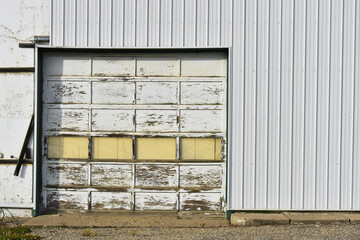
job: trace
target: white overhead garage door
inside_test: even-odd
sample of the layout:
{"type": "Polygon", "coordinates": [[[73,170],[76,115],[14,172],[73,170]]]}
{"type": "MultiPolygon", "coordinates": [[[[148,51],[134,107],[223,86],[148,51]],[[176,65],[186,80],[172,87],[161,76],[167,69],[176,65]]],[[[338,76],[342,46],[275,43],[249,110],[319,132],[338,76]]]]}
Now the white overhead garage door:
{"type": "Polygon", "coordinates": [[[226,100],[227,78],[227,55],[222,52],[194,53],[110,53],[68,53],[50,52],[43,55],[43,145],[42,198],[43,210],[106,210],[187,210],[220,211],[224,208],[226,153],[226,100]]]}

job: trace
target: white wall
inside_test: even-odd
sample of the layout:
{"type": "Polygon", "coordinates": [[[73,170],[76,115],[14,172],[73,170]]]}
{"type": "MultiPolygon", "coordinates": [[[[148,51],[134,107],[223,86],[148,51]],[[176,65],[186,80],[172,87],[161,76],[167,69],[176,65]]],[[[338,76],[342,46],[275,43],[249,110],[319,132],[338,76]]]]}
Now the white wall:
{"type": "MultiPolygon", "coordinates": [[[[49,36],[50,22],[50,0],[2,0],[0,11],[0,68],[30,67],[34,67],[34,49],[29,49],[19,48],[19,43],[28,43],[34,40],[34,36],[49,36]]],[[[4,154],[4,159],[9,159],[11,155],[17,158],[20,152],[33,110],[33,98],[34,74],[30,72],[0,72],[0,153],[4,154]]],[[[0,158],[0,169],[1,173],[0,182],[0,208],[7,206],[17,206],[28,205],[32,203],[32,165],[26,165],[21,171],[19,177],[13,176],[15,165],[2,164],[0,158]]],[[[29,216],[32,210],[23,210],[9,208],[5,210],[7,216],[29,216]]]]}

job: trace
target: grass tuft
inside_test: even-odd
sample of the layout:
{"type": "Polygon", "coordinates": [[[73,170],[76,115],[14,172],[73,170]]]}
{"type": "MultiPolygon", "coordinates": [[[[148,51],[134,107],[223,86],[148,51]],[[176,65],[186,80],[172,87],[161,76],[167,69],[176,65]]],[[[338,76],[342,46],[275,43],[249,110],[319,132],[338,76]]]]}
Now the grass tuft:
{"type": "Polygon", "coordinates": [[[82,235],[88,237],[92,236],[96,236],[99,234],[95,231],[90,230],[92,229],[85,229],[82,235]]]}
{"type": "Polygon", "coordinates": [[[19,226],[15,227],[9,228],[0,228],[0,240],[10,239],[13,240],[34,240],[41,239],[41,237],[39,236],[33,235],[29,233],[31,233],[31,229],[19,226]]]}

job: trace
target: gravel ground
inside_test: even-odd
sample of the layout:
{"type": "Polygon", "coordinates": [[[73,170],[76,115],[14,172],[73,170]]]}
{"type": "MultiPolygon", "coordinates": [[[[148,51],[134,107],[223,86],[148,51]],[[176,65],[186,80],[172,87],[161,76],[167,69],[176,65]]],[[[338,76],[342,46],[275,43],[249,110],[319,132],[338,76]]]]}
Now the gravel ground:
{"type": "Polygon", "coordinates": [[[82,228],[50,227],[32,228],[33,234],[41,236],[45,239],[360,239],[360,224],[342,224],[340,225],[294,225],[272,226],[244,227],[201,228],[96,228],[86,229],[82,228]]]}
{"type": "MultiPolygon", "coordinates": [[[[56,227],[32,227],[32,234],[40,236],[46,239],[108,239],[112,240],[119,239],[360,239],[360,224],[333,224],[329,225],[291,225],[269,226],[245,227],[234,227],[202,228],[160,228],[156,227],[150,228],[84,228],[56,227]]],[[[26,219],[10,218],[0,221],[0,227],[11,227],[20,225],[26,221],[26,219]]]]}

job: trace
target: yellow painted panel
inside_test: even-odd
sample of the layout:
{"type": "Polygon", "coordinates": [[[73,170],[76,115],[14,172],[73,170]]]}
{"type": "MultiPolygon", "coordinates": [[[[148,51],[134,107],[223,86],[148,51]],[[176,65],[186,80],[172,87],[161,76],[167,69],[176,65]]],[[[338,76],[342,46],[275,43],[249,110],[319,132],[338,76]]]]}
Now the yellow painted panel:
{"type": "Polygon", "coordinates": [[[60,137],[48,137],[48,152],[47,154],[48,158],[60,158],[60,137]]]}
{"type": "Polygon", "coordinates": [[[212,160],[214,159],[215,151],[215,139],[211,138],[197,138],[196,141],[196,146],[195,159],[200,160],[212,160]]]}
{"type": "Polygon", "coordinates": [[[181,156],[183,160],[221,160],[221,139],[219,138],[182,138],[181,141],[181,156]]]}
{"type": "Polygon", "coordinates": [[[105,137],[94,137],[92,143],[92,147],[93,159],[132,159],[132,138],[127,138],[105,137]]]}
{"type": "Polygon", "coordinates": [[[221,160],[222,148],[221,142],[221,138],[218,138],[214,141],[216,141],[215,144],[216,148],[215,146],[215,160],[221,160]]]}
{"type": "Polygon", "coordinates": [[[65,158],[80,159],[84,159],[88,158],[88,138],[86,137],[68,137],[54,136],[48,138],[48,158],[65,158]]]}
{"type": "Polygon", "coordinates": [[[142,160],[175,160],[176,158],[176,138],[137,138],[137,159],[142,160]]]}
{"type": "Polygon", "coordinates": [[[133,157],[133,145],[132,138],[118,138],[118,149],[120,149],[120,151],[118,151],[118,159],[132,159],[133,157]]]}
{"type": "Polygon", "coordinates": [[[196,139],[194,138],[181,138],[181,158],[185,160],[192,159],[196,159],[196,139]]]}

